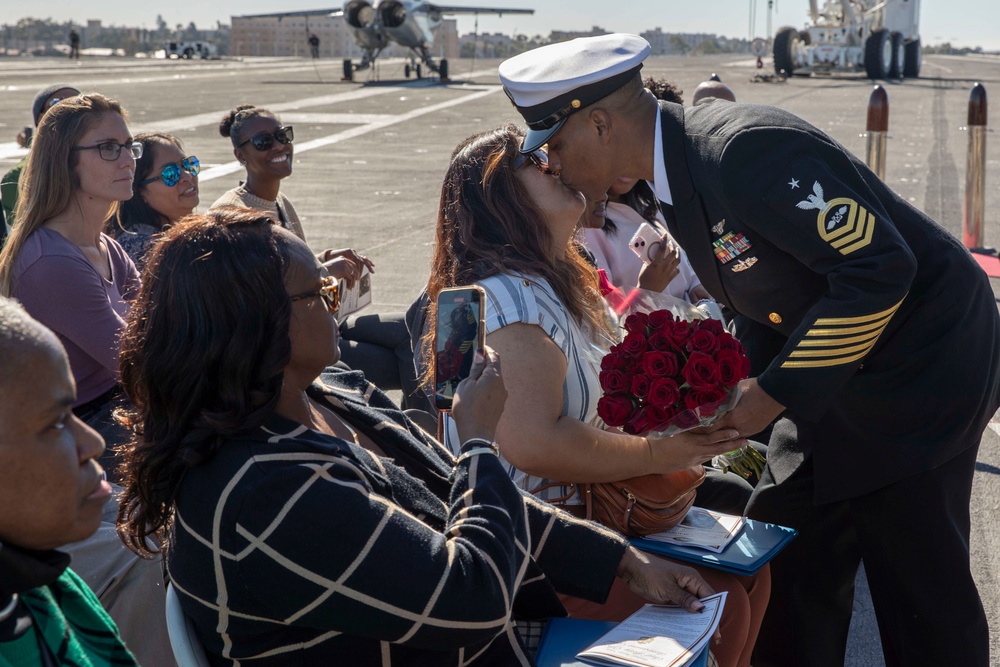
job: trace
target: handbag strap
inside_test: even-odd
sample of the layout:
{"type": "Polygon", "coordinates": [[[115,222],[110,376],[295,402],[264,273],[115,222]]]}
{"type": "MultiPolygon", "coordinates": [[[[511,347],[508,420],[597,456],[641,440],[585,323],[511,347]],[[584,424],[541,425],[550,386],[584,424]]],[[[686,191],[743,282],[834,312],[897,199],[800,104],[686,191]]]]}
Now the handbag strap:
{"type": "Polygon", "coordinates": [[[575,483],[551,482],[535,488],[530,491],[531,495],[536,495],[547,489],[555,487],[565,487],[569,486],[572,490],[566,495],[551,499],[543,499],[544,502],[556,506],[565,506],[568,500],[578,493],[584,499],[585,515],[584,519],[593,520],[593,508],[592,501],[591,484],[587,483],[575,483]]]}

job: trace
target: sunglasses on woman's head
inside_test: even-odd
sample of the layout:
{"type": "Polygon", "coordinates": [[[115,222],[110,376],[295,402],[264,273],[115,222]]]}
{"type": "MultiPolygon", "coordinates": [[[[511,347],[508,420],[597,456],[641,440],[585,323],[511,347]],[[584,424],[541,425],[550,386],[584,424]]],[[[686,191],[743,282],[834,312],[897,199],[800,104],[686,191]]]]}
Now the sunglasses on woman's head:
{"type": "Polygon", "coordinates": [[[187,172],[196,177],[200,171],[200,160],[195,156],[188,156],[179,163],[171,163],[164,166],[161,170],[159,175],[147,178],[139,182],[136,186],[143,186],[149,184],[158,180],[162,180],[165,185],[169,187],[175,186],[179,181],[181,176],[182,170],[187,172]]]}
{"type": "Polygon", "coordinates": [[[250,141],[258,151],[267,151],[272,147],[275,140],[282,144],[292,144],[294,137],[293,126],[284,126],[271,133],[259,133],[240,143],[237,147],[241,147],[250,141]]]}
{"type": "Polygon", "coordinates": [[[539,171],[547,175],[552,173],[548,165],[548,157],[546,151],[539,149],[525,154],[518,154],[514,161],[513,168],[515,171],[528,161],[534,164],[539,171]]]}
{"type": "Polygon", "coordinates": [[[338,282],[334,277],[326,276],[321,279],[321,287],[319,290],[290,296],[290,300],[293,301],[318,297],[322,298],[331,314],[336,314],[339,308],[340,300],[340,295],[338,282]]]}

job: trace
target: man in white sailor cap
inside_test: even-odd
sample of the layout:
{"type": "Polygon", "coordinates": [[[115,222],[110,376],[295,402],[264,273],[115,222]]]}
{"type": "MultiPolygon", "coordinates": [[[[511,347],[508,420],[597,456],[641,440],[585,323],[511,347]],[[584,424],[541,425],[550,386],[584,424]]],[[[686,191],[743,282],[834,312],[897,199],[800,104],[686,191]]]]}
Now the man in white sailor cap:
{"type": "Polygon", "coordinates": [[[969,504],[973,474],[982,433],[1000,404],[1000,319],[987,277],[953,236],[893,192],[843,146],[805,121],[772,106],[712,102],[688,108],[657,100],[642,87],[639,69],[650,48],[643,38],[619,33],[549,45],[507,59],[498,69],[504,89],[529,126],[522,152],[547,145],[549,167],[568,185],[599,201],[618,176],[647,179],[658,197],[670,231],[686,251],[706,290],[740,316],[756,372],[742,383],[742,399],[720,424],[751,436],[777,419],[769,446],[767,468],[748,506],[747,515],[799,529],[799,535],[772,564],[772,598],[757,645],[755,665],[842,665],[852,608],[854,578],[863,559],[870,584],[887,665],[957,664],[986,666],[989,662],[989,628],[969,566],[969,504]]]}

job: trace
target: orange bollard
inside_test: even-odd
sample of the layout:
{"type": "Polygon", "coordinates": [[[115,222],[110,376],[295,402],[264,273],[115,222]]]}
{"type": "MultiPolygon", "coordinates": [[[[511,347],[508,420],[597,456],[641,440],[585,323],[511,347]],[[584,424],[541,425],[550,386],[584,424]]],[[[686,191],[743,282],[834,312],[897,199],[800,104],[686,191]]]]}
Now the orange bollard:
{"type": "Polygon", "coordinates": [[[984,228],[987,108],[987,98],[986,91],[982,84],[978,82],[971,88],[968,111],[968,130],[969,134],[965,197],[963,216],[963,243],[968,248],[983,248],[984,244],[983,232],[984,228]]]}
{"type": "Polygon", "coordinates": [[[879,178],[884,180],[885,174],[886,146],[888,126],[889,108],[887,92],[881,85],[876,85],[870,95],[867,113],[867,165],[879,178]]]}

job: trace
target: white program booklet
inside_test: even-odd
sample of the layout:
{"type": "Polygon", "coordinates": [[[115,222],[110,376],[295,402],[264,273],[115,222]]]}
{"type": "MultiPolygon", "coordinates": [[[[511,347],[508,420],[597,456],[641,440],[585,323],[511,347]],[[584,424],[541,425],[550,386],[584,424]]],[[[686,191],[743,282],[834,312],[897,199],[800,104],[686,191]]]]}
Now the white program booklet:
{"type": "Polygon", "coordinates": [[[371,304],[372,298],[372,289],[371,284],[372,276],[366,265],[362,270],[361,275],[352,288],[347,289],[347,280],[339,279],[340,303],[338,314],[339,321],[371,304]]]}
{"type": "Polygon", "coordinates": [[[689,547],[704,549],[720,554],[740,532],[747,521],[744,517],[720,513],[693,506],[679,524],[670,530],[646,536],[649,539],[689,547]]]}
{"type": "Polygon", "coordinates": [[[576,656],[591,664],[635,667],[681,667],[689,663],[708,644],[720,621],[727,593],[721,592],[701,600],[705,607],[700,613],[690,613],[678,607],[648,604],[616,626],[592,645],[576,656]]]}

